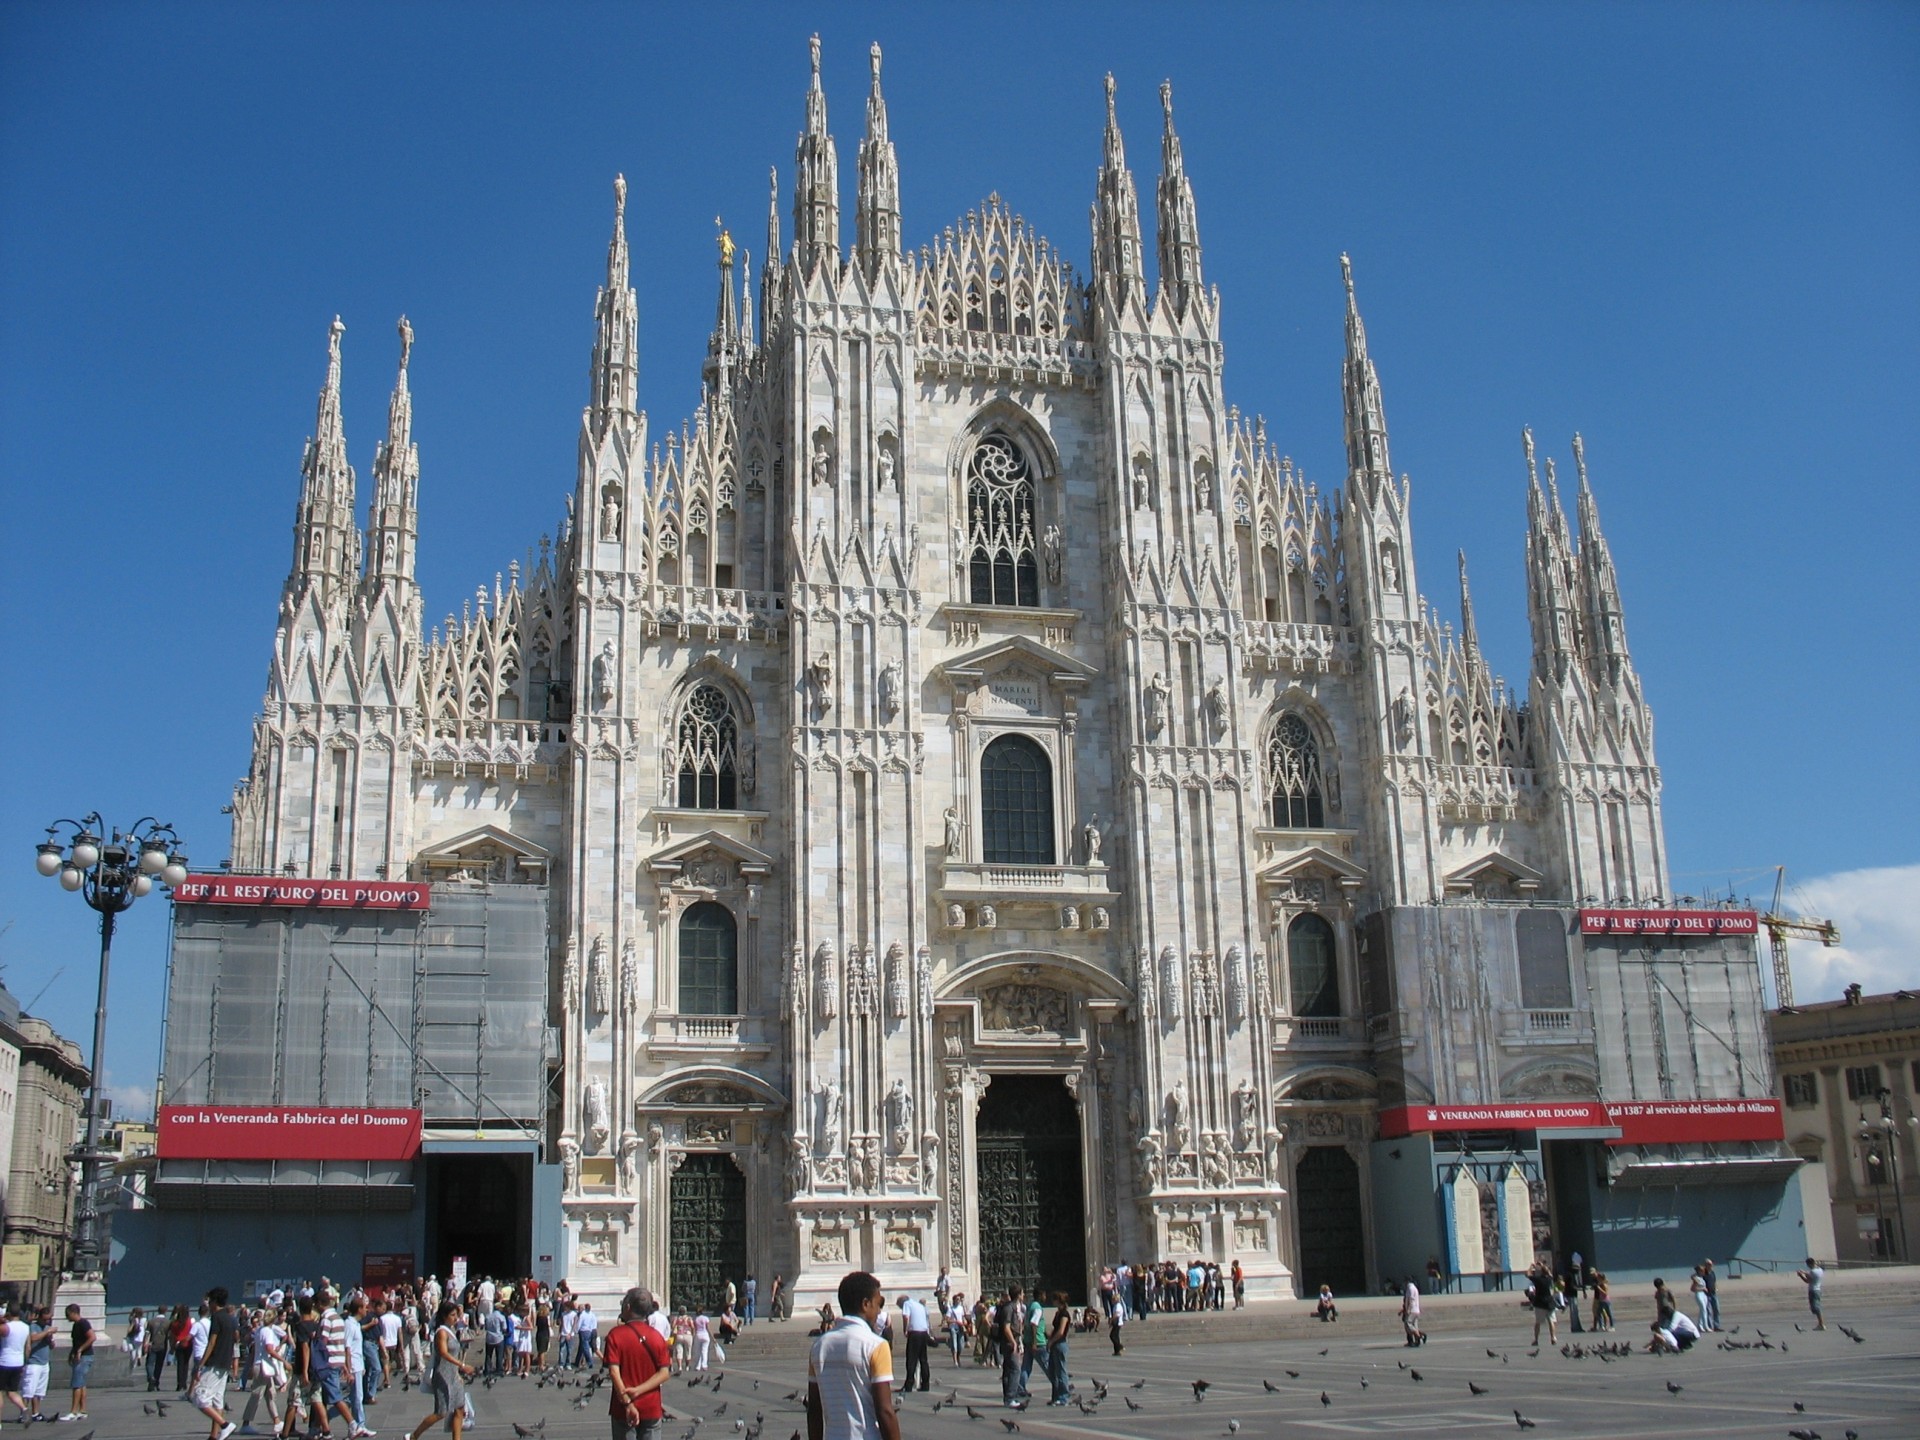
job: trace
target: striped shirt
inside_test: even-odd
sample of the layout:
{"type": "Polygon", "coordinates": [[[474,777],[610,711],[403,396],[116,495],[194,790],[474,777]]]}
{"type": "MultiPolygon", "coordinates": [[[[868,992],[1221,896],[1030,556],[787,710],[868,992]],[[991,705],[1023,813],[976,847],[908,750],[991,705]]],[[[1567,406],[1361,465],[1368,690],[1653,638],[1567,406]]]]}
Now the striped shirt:
{"type": "Polygon", "coordinates": [[[813,1343],[810,1364],[810,1382],[818,1389],[827,1440],[878,1440],[881,1434],[871,1389],[876,1384],[892,1385],[892,1348],[864,1319],[844,1316],[813,1343]]]}

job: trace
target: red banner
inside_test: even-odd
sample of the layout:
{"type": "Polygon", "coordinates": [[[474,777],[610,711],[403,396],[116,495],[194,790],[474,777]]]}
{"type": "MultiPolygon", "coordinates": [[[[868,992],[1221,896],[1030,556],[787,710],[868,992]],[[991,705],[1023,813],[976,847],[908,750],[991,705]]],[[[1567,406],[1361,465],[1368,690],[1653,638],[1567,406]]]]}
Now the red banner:
{"type": "Polygon", "coordinates": [[[1757,934],[1758,914],[1752,910],[1583,909],[1579,912],[1580,930],[1583,935],[1647,934],[1686,937],[1757,934]]]}
{"type": "Polygon", "coordinates": [[[173,889],[173,899],[180,903],[270,907],[375,909],[380,910],[426,911],[430,904],[430,887],[427,883],[353,880],[321,880],[239,875],[193,875],[173,889]]]}
{"type": "Polygon", "coordinates": [[[422,1112],[414,1109],[375,1109],[352,1107],[310,1107],[188,1106],[160,1106],[158,1121],[158,1153],[161,1159],[272,1159],[410,1160],[419,1152],[422,1138],[422,1112]]]}
{"type": "Polygon", "coordinates": [[[1422,1132],[1483,1130],[1502,1131],[1619,1128],[1622,1134],[1612,1144],[1654,1144],[1710,1141],[1775,1140],[1784,1138],[1783,1102],[1773,1098],[1612,1102],[1587,1101],[1411,1106],[1381,1112],[1380,1136],[1388,1140],[1422,1132]]]}

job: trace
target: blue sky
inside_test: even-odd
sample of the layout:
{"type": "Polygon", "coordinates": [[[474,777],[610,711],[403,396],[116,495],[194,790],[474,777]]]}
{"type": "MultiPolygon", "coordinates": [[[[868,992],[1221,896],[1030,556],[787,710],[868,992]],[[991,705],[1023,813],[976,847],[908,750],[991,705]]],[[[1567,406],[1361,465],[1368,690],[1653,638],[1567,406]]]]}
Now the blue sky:
{"type": "MultiPolygon", "coordinates": [[[[788,183],[811,29],[822,33],[830,116],[850,200],[871,40],[881,41],[908,236],[916,246],[994,191],[1084,266],[1107,70],[1148,209],[1158,164],[1158,82],[1170,77],[1212,282],[1224,295],[1229,395],[1325,486],[1341,482],[1339,253],[1351,252],[1401,469],[1412,472],[1420,586],[1452,615],[1454,550],[1469,551],[1483,641],[1499,670],[1525,681],[1521,425],[1562,461],[1581,430],[1657,726],[1676,888],[1764,890],[1778,862],[1853,928],[1815,983],[1920,981],[1920,845],[1916,845],[1915,455],[1920,453],[1920,7],[1888,4],[1427,5],[921,7],[392,5],[252,6],[12,3],[0,8],[0,482],[6,500],[0,810],[0,957],[9,986],[71,1036],[87,1035],[93,998],[92,915],[31,871],[31,848],[49,819],[96,806],[115,819],[168,815],[209,866],[227,853],[222,803],[246,764],[330,317],[345,316],[347,436],[365,500],[404,311],[417,331],[412,377],[423,474],[420,570],[431,617],[448,612],[554,526],[570,484],[615,172],[626,172],[642,326],[642,398],[658,434],[690,412],[713,305],[715,216],[762,262],[768,166],[788,183]]],[[[148,1085],[159,1046],[164,907],[145,901],[117,953],[108,1073],[123,1098],[148,1085]]]]}

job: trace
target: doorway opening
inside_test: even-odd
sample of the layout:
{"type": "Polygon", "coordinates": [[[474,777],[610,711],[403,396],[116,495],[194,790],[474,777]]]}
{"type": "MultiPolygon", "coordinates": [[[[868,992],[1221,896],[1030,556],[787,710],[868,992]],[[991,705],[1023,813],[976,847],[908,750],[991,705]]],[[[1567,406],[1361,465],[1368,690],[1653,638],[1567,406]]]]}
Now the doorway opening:
{"type": "Polygon", "coordinates": [[[1060,1075],[995,1074],[984,1095],[976,1121],[976,1173],[979,1214],[979,1247],[982,1294],[996,1298],[1010,1285],[1021,1285],[1029,1295],[1061,1293],[1083,1304],[1088,1284],[1080,1118],[1077,1106],[1060,1075]]]}
{"type": "Polygon", "coordinates": [[[426,1188],[426,1257],[428,1274],[449,1275],[456,1257],[466,1257],[469,1276],[524,1276],[531,1273],[531,1233],[533,1157],[529,1154],[492,1153],[427,1155],[420,1158],[426,1188]]]}
{"type": "Polygon", "coordinates": [[[1365,1261],[1359,1168],[1343,1146],[1312,1146],[1302,1152],[1295,1167],[1294,1197],[1298,1229],[1298,1283],[1301,1296],[1314,1294],[1323,1283],[1340,1295],[1359,1295],[1366,1291],[1365,1261]]]}
{"type": "Polygon", "coordinates": [[[746,1180],[730,1155],[715,1153],[689,1153],[670,1179],[668,1304],[717,1315],[724,1304],[725,1287],[729,1280],[740,1286],[746,1275],[746,1180]]]}

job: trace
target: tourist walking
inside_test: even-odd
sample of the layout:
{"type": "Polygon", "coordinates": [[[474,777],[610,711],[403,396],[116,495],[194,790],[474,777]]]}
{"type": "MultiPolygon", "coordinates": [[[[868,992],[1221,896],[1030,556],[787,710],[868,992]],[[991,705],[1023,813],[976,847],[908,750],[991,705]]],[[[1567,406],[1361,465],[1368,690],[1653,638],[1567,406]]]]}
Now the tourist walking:
{"type": "Polygon", "coordinates": [[[905,1333],[905,1360],[904,1393],[913,1393],[917,1376],[922,1394],[930,1390],[929,1352],[931,1339],[930,1320],[926,1304],[909,1295],[902,1295],[898,1301],[905,1333]]]}
{"type": "Polygon", "coordinates": [[[1410,1276],[1405,1282],[1399,1314],[1402,1321],[1406,1346],[1418,1346],[1425,1343],[1426,1337],[1421,1324],[1421,1296],[1417,1284],[1410,1276]]]}
{"type": "Polygon", "coordinates": [[[1558,1287],[1544,1263],[1536,1261],[1528,1273],[1526,1298],[1531,1308],[1533,1319],[1533,1331],[1531,1343],[1537,1348],[1540,1343],[1540,1331],[1543,1323],[1547,1329],[1550,1344],[1557,1344],[1557,1312],[1559,1301],[1558,1287]]]}
{"type": "Polygon", "coordinates": [[[28,1422],[28,1411],[21,1394],[22,1379],[31,1332],[29,1325],[17,1314],[17,1307],[0,1306],[0,1339],[0,1424],[4,1423],[5,1404],[9,1400],[20,1413],[22,1425],[28,1422]]]}
{"type": "Polygon", "coordinates": [[[947,1343],[954,1366],[958,1369],[963,1363],[963,1351],[968,1330],[968,1314],[963,1295],[949,1293],[943,1305],[943,1318],[947,1343]]]}
{"type": "Polygon", "coordinates": [[[281,1314],[269,1307],[262,1307],[252,1340],[252,1378],[257,1382],[249,1397],[247,1408],[242,1417],[241,1435],[257,1434],[253,1424],[254,1416],[264,1402],[272,1431],[278,1433],[283,1423],[282,1405],[289,1377],[286,1360],[287,1342],[281,1314]]]}
{"type": "MultiPolygon", "coordinates": [[[[21,1385],[21,1397],[33,1420],[49,1420],[53,1418],[43,1413],[43,1402],[48,1392],[53,1354],[57,1333],[50,1306],[40,1304],[33,1313],[21,1385]]],[[[149,1327],[147,1341],[149,1346],[153,1345],[157,1324],[149,1327]]]]}
{"type": "Polygon", "coordinates": [[[73,1421],[88,1418],[86,1409],[88,1381],[94,1358],[95,1335],[93,1326],[83,1315],[79,1304],[67,1305],[65,1315],[70,1328],[70,1372],[71,1404],[69,1412],[61,1416],[60,1420],[73,1421]]]}
{"type": "Polygon", "coordinates": [[[208,1336],[199,1371],[190,1400],[211,1421],[210,1440],[230,1440],[239,1425],[227,1418],[225,1407],[227,1385],[236,1357],[237,1323],[225,1288],[216,1286],[208,1292],[206,1299],[208,1336]]]}
{"type": "Polygon", "coordinates": [[[1824,1330],[1823,1299],[1824,1269],[1809,1255],[1805,1261],[1805,1268],[1796,1272],[1797,1277],[1807,1285],[1809,1308],[1816,1320],[1815,1330],[1824,1330]]]}
{"type": "Polygon", "coordinates": [[[459,1306],[450,1300],[442,1303],[436,1312],[427,1368],[427,1390],[432,1410],[410,1433],[410,1440],[420,1440],[431,1427],[444,1420],[454,1440],[460,1440],[464,1425],[467,1392],[465,1382],[473,1378],[474,1370],[460,1359],[458,1334],[454,1322],[460,1311],[459,1306]]]}
{"type": "Polygon", "coordinates": [[[876,1324],[886,1299],[878,1278],[859,1270],[844,1277],[837,1290],[842,1315],[814,1341],[811,1351],[806,1403],[808,1440],[900,1440],[900,1427],[892,1393],[891,1346],[877,1333],[876,1324]]]}

